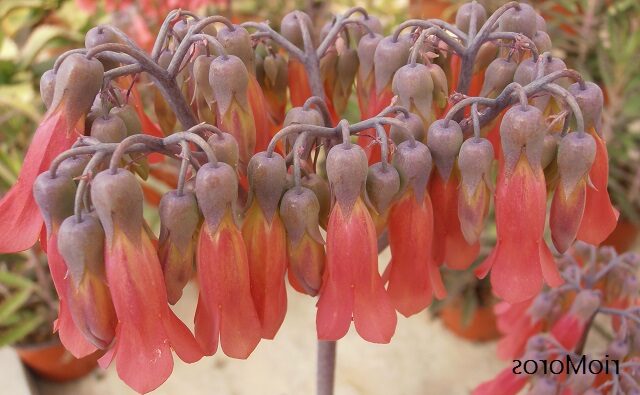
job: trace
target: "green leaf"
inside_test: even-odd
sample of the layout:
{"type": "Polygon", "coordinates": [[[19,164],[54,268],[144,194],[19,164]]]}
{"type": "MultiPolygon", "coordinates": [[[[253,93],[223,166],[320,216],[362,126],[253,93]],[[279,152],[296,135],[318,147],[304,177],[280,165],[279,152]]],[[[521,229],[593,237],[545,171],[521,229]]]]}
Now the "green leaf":
{"type": "Polygon", "coordinates": [[[476,312],[478,307],[478,301],[474,292],[472,288],[469,288],[463,297],[462,314],[462,327],[469,327],[476,312]]]}
{"type": "Polygon", "coordinates": [[[82,35],[78,33],[70,31],[68,28],[61,26],[47,25],[43,25],[37,27],[30,35],[20,54],[20,63],[21,67],[26,68],[30,66],[40,51],[44,48],[53,40],[57,38],[64,38],[73,41],[82,41],[82,35]]]}
{"type": "Polygon", "coordinates": [[[9,15],[8,14],[15,10],[23,8],[35,8],[33,9],[42,8],[44,5],[45,1],[41,0],[3,0],[0,6],[0,21],[9,15]]]}
{"type": "Polygon", "coordinates": [[[33,282],[27,278],[5,270],[0,271],[0,283],[8,287],[19,288],[24,288],[33,286],[33,282]]]}
{"type": "Polygon", "coordinates": [[[12,294],[3,301],[0,305],[0,325],[2,325],[6,320],[22,307],[24,306],[29,299],[33,293],[34,289],[32,286],[27,286],[12,294]]]}
{"type": "Polygon", "coordinates": [[[23,339],[45,322],[45,318],[41,315],[37,314],[22,320],[19,324],[7,330],[0,333],[0,347],[13,344],[23,339]]]}

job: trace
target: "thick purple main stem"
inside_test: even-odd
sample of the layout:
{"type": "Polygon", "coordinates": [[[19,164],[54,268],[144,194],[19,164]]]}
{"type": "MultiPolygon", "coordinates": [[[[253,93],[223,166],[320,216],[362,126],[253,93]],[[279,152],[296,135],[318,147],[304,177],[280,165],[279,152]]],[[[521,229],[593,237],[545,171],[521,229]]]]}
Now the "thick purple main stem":
{"type": "Polygon", "coordinates": [[[318,340],[317,373],[317,395],[333,395],[334,393],[335,370],[336,360],[336,351],[337,341],[326,341],[318,340]]]}

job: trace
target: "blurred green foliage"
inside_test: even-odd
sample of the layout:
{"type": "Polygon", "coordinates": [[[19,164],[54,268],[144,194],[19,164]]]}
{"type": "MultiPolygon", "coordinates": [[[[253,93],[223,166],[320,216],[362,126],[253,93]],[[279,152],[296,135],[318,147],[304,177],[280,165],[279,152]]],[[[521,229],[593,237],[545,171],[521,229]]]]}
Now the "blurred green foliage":
{"type": "MultiPolygon", "coordinates": [[[[51,68],[58,54],[72,47],[80,46],[83,42],[84,33],[90,26],[89,16],[78,12],[73,1],[59,0],[1,0],[0,8],[0,194],[11,186],[17,178],[25,150],[45,110],[39,96],[39,81],[43,72],[51,68]]],[[[57,303],[45,256],[36,248],[18,254],[0,255],[0,346],[18,343],[36,343],[50,340],[52,336],[52,324],[57,315],[57,303]]]]}

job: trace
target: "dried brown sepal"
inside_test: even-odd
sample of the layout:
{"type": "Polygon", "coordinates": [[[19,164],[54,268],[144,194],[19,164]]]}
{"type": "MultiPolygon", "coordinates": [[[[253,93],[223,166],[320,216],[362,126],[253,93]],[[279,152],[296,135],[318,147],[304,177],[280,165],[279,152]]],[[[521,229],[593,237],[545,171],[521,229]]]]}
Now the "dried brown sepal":
{"type": "Polygon", "coordinates": [[[40,94],[46,109],[49,109],[53,99],[55,88],[56,79],[56,75],[53,69],[44,72],[41,77],[39,85],[40,89],[40,94]]]}
{"type": "Polygon", "coordinates": [[[179,39],[182,41],[186,35],[190,27],[194,24],[193,20],[189,19],[190,20],[184,19],[180,19],[174,24],[172,29],[179,39]]]}
{"type": "Polygon", "coordinates": [[[209,81],[209,75],[212,61],[216,58],[214,56],[206,55],[200,55],[194,60],[192,72],[193,74],[195,86],[198,94],[201,94],[209,106],[214,101],[213,96],[213,90],[209,81]]]}
{"type": "Polygon", "coordinates": [[[350,24],[347,28],[350,35],[357,43],[364,36],[369,35],[369,31],[364,27],[359,24],[363,24],[371,30],[375,34],[383,34],[383,27],[381,22],[379,18],[375,16],[371,15],[366,15],[356,19],[361,23],[357,24],[350,24]]]}
{"type": "Polygon", "coordinates": [[[331,193],[344,212],[350,212],[355,202],[363,190],[367,175],[368,168],[367,161],[367,157],[363,149],[359,146],[354,144],[342,143],[331,148],[326,159],[326,167],[331,193]]]}
{"type": "Polygon", "coordinates": [[[318,174],[312,173],[303,177],[301,181],[302,186],[312,190],[318,199],[320,206],[320,211],[319,216],[321,225],[326,228],[331,205],[331,196],[328,182],[318,174]]]}
{"type": "Polygon", "coordinates": [[[401,67],[397,70],[393,78],[392,85],[392,91],[398,98],[398,104],[406,108],[410,108],[414,107],[424,116],[430,113],[432,109],[434,86],[429,69],[423,64],[418,63],[414,64],[408,64],[401,67]]]}
{"type": "Polygon", "coordinates": [[[531,58],[528,58],[519,63],[513,78],[513,81],[523,86],[524,86],[530,83],[535,79],[536,75],[537,65],[535,61],[531,58]]]}
{"type": "Polygon", "coordinates": [[[233,30],[226,26],[222,27],[218,32],[217,37],[218,40],[223,46],[229,55],[234,55],[241,59],[249,72],[253,74],[255,71],[255,56],[252,45],[250,35],[246,29],[240,26],[234,25],[233,30]]]}
{"type": "Polygon", "coordinates": [[[60,174],[61,175],[74,179],[82,175],[83,172],[90,159],[90,155],[79,155],[68,158],[61,162],[56,171],[56,175],[60,174]]]}
{"type": "Polygon", "coordinates": [[[55,178],[51,177],[50,171],[45,171],[38,176],[35,181],[33,187],[33,194],[44,220],[49,235],[52,232],[54,225],[58,225],[67,217],[73,214],[76,185],[70,177],[58,173],[55,178]]]}
{"type": "Polygon", "coordinates": [[[169,191],[163,195],[159,205],[160,233],[158,244],[158,253],[163,269],[169,304],[174,304],[181,298],[184,287],[191,278],[195,246],[195,239],[200,223],[200,213],[194,192],[185,191],[181,194],[176,191],[169,191]]]}
{"type": "Polygon", "coordinates": [[[306,25],[308,30],[310,33],[313,46],[316,47],[318,42],[318,38],[312,21],[308,14],[300,11],[295,12],[291,12],[285,15],[281,21],[280,28],[281,34],[289,41],[302,50],[304,47],[303,35],[298,20],[298,15],[300,15],[302,19],[302,23],[306,25]]]}
{"type": "Polygon", "coordinates": [[[600,124],[604,100],[601,88],[596,84],[592,82],[585,82],[585,89],[581,88],[579,83],[574,83],[568,87],[569,92],[574,96],[582,112],[584,119],[586,129],[595,128],[596,132],[600,130],[599,126],[600,124]]]}
{"type": "Polygon", "coordinates": [[[442,179],[446,181],[448,180],[463,142],[463,134],[460,126],[456,121],[437,120],[430,125],[427,136],[427,145],[433,157],[437,169],[442,179]]]}
{"type": "Polygon", "coordinates": [[[248,178],[250,186],[250,195],[249,200],[255,198],[263,212],[267,221],[271,221],[277,210],[280,199],[284,191],[286,183],[287,168],[286,163],[283,157],[275,152],[270,155],[264,151],[255,154],[249,162],[247,170],[248,178]]]}
{"type": "Polygon", "coordinates": [[[499,51],[498,50],[499,48],[496,42],[492,41],[487,41],[481,45],[478,51],[474,65],[474,74],[478,72],[483,72],[493,60],[495,60],[498,55],[499,51]]]}
{"type": "Polygon", "coordinates": [[[238,194],[238,180],[235,170],[229,165],[223,162],[218,162],[218,164],[206,163],[196,173],[195,191],[199,207],[211,232],[215,233],[222,219],[227,211],[234,209],[238,194]]]}
{"type": "Polygon", "coordinates": [[[247,90],[249,81],[249,77],[247,69],[241,59],[233,55],[227,56],[220,56],[214,59],[211,63],[209,78],[209,83],[213,90],[213,96],[218,106],[218,110],[220,114],[226,114],[234,99],[248,112],[251,111],[248,101],[247,90]]]}
{"type": "MultiPolygon", "coordinates": [[[[416,141],[425,142],[426,134],[423,122],[419,116],[413,113],[409,113],[408,117],[401,113],[395,118],[405,123],[406,127],[416,141]]],[[[409,139],[409,137],[406,130],[395,125],[391,125],[389,134],[392,141],[397,145],[409,139]]]]}
{"type": "Polygon", "coordinates": [[[447,77],[443,69],[435,63],[430,63],[425,65],[429,71],[433,85],[433,98],[439,108],[443,108],[447,105],[449,92],[447,77]]]}
{"type": "Polygon", "coordinates": [[[373,63],[376,65],[374,69],[375,75],[376,93],[380,94],[387,86],[391,82],[394,75],[401,67],[405,66],[411,47],[411,43],[407,40],[401,38],[394,42],[393,36],[387,36],[379,41],[374,53],[373,63]]]}
{"type": "Polygon", "coordinates": [[[188,244],[192,242],[192,238],[197,230],[200,220],[200,213],[195,193],[189,191],[185,191],[181,194],[174,190],[166,193],[162,196],[159,206],[160,230],[160,243],[165,238],[170,238],[172,243],[182,250],[186,250],[188,244]]]}
{"type": "Polygon", "coordinates": [[[595,159],[596,151],[596,143],[593,137],[587,133],[582,133],[574,132],[568,134],[561,139],[558,147],[557,158],[557,162],[561,185],[564,189],[565,196],[570,196],[579,181],[585,178],[588,174],[595,159]]]}
{"type": "Polygon", "coordinates": [[[375,210],[381,215],[385,213],[393,200],[397,195],[400,188],[400,177],[395,167],[378,162],[369,167],[366,182],[366,190],[369,201],[375,210]]]}
{"type": "MultiPolygon", "coordinates": [[[[121,43],[121,41],[117,34],[112,30],[101,25],[92,28],[86,33],[84,42],[87,49],[90,49],[103,44],[114,43],[121,43]]],[[[118,66],[120,64],[115,61],[107,59],[99,59],[103,65],[105,70],[109,70],[118,66]]]]}
{"type": "Polygon", "coordinates": [[[90,135],[100,141],[106,143],[119,143],[127,137],[127,129],[125,123],[120,117],[112,114],[108,114],[101,117],[97,117],[92,123],[90,135]]]}
{"type": "Polygon", "coordinates": [[[138,240],[144,222],[142,213],[143,207],[143,194],[142,189],[134,174],[120,167],[114,174],[108,169],[97,174],[91,183],[91,198],[108,240],[110,241],[116,230],[123,232],[132,240],[138,240]]]}
{"type": "Polygon", "coordinates": [[[125,105],[120,107],[114,107],[110,110],[109,114],[115,115],[121,118],[125,124],[128,136],[142,132],[142,125],[134,107],[129,104],[125,105]]]}
{"type": "Polygon", "coordinates": [[[541,160],[541,164],[544,169],[553,162],[556,157],[558,151],[558,147],[559,135],[552,133],[547,133],[544,138],[542,155],[541,160]]]}
{"type": "Polygon", "coordinates": [[[552,42],[547,32],[539,30],[533,36],[532,40],[538,51],[538,53],[542,53],[550,51],[552,48],[552,42]]]}
{"type": "Polygon", "coordinates": [[[485,22],[487,18],[487,13],[484,7],[480,4],[476,2],[469,2],[461,5],[456,14],[455,23],[458,28],[464,32],[468,32],[470,24],[471,17],[475,12],[476,22],[476,29],[480,30],[480,28],[485,22]]]}
{"type": "Polygon", "coordinates": [[[319,224],[320,204],[315,193],[310,189],[303,187],[293,187],[285,192],[280,203],[280,215],[285,226],[288,238],[294,245],[300,242],[306,232],[318,243],[325,244],[319,229],[319,224]]]}
{"type": "Polygon", "coordinates": [[[55,87],[50,109],[54,111],[60,105],[64,105],[68,120],[72,123],[76,121],[89,111],[102,85],[104,70],[102,63],[96,59],[87,59],[84,55],[78,54],[72,54],[64,59],[56,74],[56,80],[55,87]]]}
{"type": "Polygon", "coordinates": [[[426,191],[426,187],[432,170],[432,158],[428,147],[424,144],[417,141],[413,143],[410,141],[405,141],[398,145],[392,162],[400,177],[400,189],[398,193],[400,195],[409,187],[413,188],[415,195],[416,201],[422,202],[426,191]]]}
{"type": "MultiPolygon", "coordinates": [[[[283,124],[283,128],[294,124],[312,125],[319,126],[324,126],[324,122],[321,114],[317,110],[310,108],[305,110],[303,107],[294,107],[287,111],[283,124]]],[[[290,133],[286,136],[287,152],[291,149],[300,133],[290,133]]],[[[307,145],[307,141],[305,141],[305,146],[307,145]]]]}
{"type": "Polygon", "coordinates": [[[534,9],[530,5],[523,3],[519,3],[519,5],[513,8],[508,9],[499,19],[499,30],[505,32],[511,32],[520,33],[532,39],[537,30],[538,20],[538,16],[534,9]]]}
{"type": "Polygon", "coordinates": [[[359,73],[362,78],[366,78],[374,68],[374,57],[376,49],[379,43],[383,39],[383,35],[377,34],[373,36],[366,34],[359,40],[357,48],[357,53],[359,61],[359,73]]]}
{"type": "Polygon", "coordinates": [[[207,142],[212,148],[215,154],[217,160],[226,163],[235,169],[237,168],[239,160],[239,148],[236,140],[231,134],[224,132],[220,134],[216,133],[209,137],[207,142]]]}
{"type": "Polygon", "coordinates": [[[343,91],[350,91],[352,85],[353,85],[355,77],[357,73],[359,65],[358,55],[356,50],[351,48],[346,48],[339,54],[336,67],[337,79],[343,91]]]}
{"type": "Polygon", "coordinates": [[[66,263],[71,279],[77,288],[80,284],[87,269],[101,278],[104,278],[104,249],[105,233],[98,219],[95,215],[85,214],[79,222],[77,217],[72,215],[65,219],[59,229],[58,236],[58,250],[66,263]]]}
{"type": "Polygon", "coordinates": [[[525,153],[531,167],[541,166],[542,153],[544,144],[545,128],[543,114],[539,109],[533,106],[527,106],[524,108],[519,105],[515,105],[506,112],[502,120],[500,127],[501,142],[505,160],[505,164],[508,174],[514,169],[520,157],[521,153],[525,153]]]}
{"type": "Polygon", "coordinates": [[[479,183],[484,180],[488,186],[490,182],[491,168],[494,157],[494,152],[493,147],[490,141],[484,138],[474,138],[466,139],[461,145],[458,160],[458,165],[461,177],[461,181],[468,190],[475,191],[479,183]]]}
{"type": "Polygon", "coordinates": [[[506,86],[514,80],[514,75],[518,66],[518,65],[513,59],[497,58],[490,63],[485,72],[485,79],[479,96],[494,98],[502,92],[506,86]]]}

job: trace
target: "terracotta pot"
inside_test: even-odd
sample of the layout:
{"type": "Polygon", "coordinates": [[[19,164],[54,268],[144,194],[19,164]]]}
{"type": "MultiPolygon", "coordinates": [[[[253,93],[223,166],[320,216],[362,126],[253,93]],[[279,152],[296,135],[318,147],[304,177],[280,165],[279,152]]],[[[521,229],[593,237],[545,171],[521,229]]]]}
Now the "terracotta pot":
{"type": "Polygon", "coordinates": [[[457,300],[443,307],[440,313],[440,317],[445,327],[460,337],[477,342],[483,342],[498,339],[501,335],[497,328],[495,315],[493,311],[493,306],[478,307],[469,321],[468,325],[464,325],[463,318],[462,300],[457,300]]]}
{"type": "Polygon", "coordinates": [[[628,251],[635,243],[640,233],[640,228],[634,224],[622,217],[621,216],[615,229],[602,244],[614,247],[618,253],[622,253],[628,251]]]}
{"type": "Polygon", "coordinates": [[[40,376],[46,379],[58,382],[68,381],[80,378],[88,374],[97,367],[97,360],[101,357],[103,353],[99,351],[80,359],[73,357],[62,345],[57,338],[53,341],[41,344],[21,346],[14,346],[16,351],[23,363],[40,376]]]}

